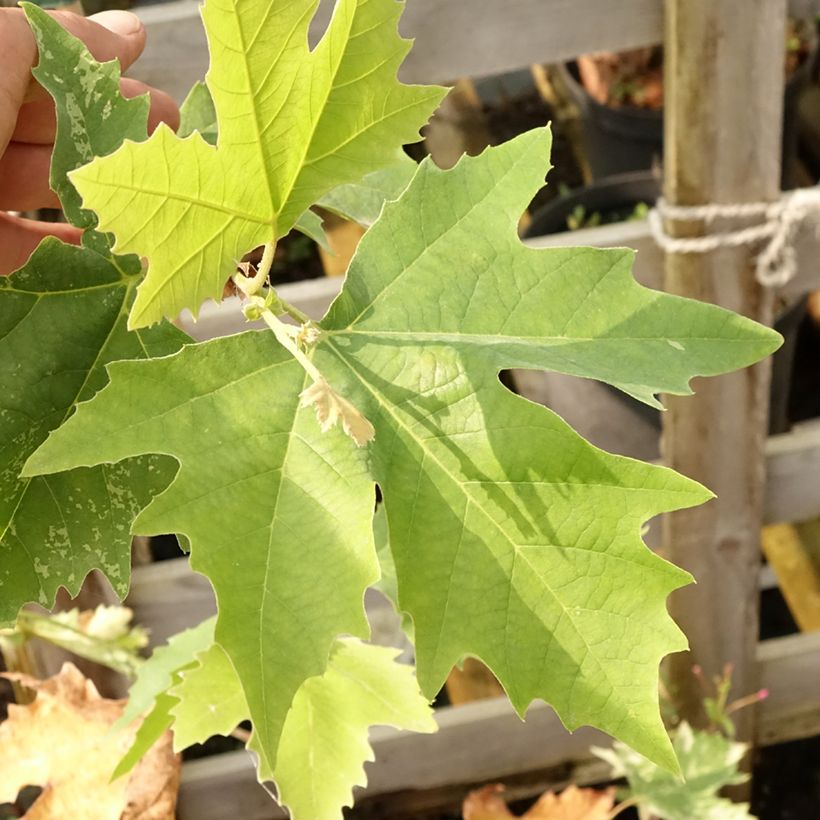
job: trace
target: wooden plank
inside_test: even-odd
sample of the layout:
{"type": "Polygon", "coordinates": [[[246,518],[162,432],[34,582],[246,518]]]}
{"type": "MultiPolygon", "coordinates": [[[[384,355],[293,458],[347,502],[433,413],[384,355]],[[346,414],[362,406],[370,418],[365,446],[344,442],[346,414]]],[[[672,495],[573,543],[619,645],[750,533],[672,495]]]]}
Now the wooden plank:
{"type": "MultiPolygon", "coordinates": [[[[621,0],[617,3],[601,3],[595,0],[488,0],[414,0],[408,4],[400,26],[403,35],[415,39],[415,46],[399,74],[407,82],[447,82],[462,77],[480,77],[525,68],[535,62],[560,62],[588,51],[628,49],[659,42],[662,34],[662,0],[621,0]]],[[[207,69],[207,49],[196,3],[192,0],[179,1],[136,8],[148,31],[148,47],[129,75],[163,88],[181,100],[194,81],[202,79],[207,69]]],[[[316,39],[329,20],[330,4],[324,0],[312,26],[312,40],[316,39]]]]}
{"type": "Polygon", "coordinates": [[[757,656],[760,673],[760,685],[768,690],[769,696],[758,707],[759,719],[756,731],[757,742],[765,746],[810,737],[820,732],[820,639],[820,633],[814,632],[765,641],[758,645],[757,656]]]}
{"type": "Polygon", "coordinates": [[[769,438],[767,445],[767,489],[764,508],[764,518],[767,523],[794,522],[804,522],[820,516],[820,420],[796,426],[791,432],[769,438]]]}
{"type": "MultiPolygon", "coordinates": [[[[663,422],[662,450],[665,463],[711,488],[719,497],[708,504],[664,517],[664,555],[693,574],[699,584],[672,593],[669,610],[690,641],[690,651],[669,656],[668,669],[679,712],[696,726],[705,722],[700,689],[690,670],[697,662],[708,677],[719,673],[726,663],[732,663],[734,691],[744,693],[757,689],[757,665],[759,544],[764,494],[764,445],[766,439],[770,368],[769,362],[726,376],[703,381],[694,397],[668,397],[663,422]]],[[[665,196],[672,205],[773,201],[779,196],[780,123],[782,118],[782,68],[786,14],[785,0],[667,0],[665,48],[665,196]]],[[[752,252],[747,249],[728,249],[706,254],[667,254],[664,290],[721,305],[770,325],[773,299],[755,283],[752,252]]],[[[749,741],[754,737],[754,709],[738,713],[738,738],[749,741]]],[[[677,237],[702,233],[703,224],[679,223],[666,226],[677,237]]]]}
{"type": "MultiPolygon", "coordinates": [[[[572,734],[565,731],[552,710],[544,703],[533,704],[523,724],[503,697],[437,710],[438,734],[430,735],[405,734],[389,728],[375,728],[370,735],[377,761],[366,766],[369,785],[364,795],[368,801],[393,794],[494,781],[533,771],[553,771],[553,783],[565,782],[569,773],[578,782],[601,781],[607,769],[591,765],[590,745],[606,746],[612,742],[604,735],[587,727],[572,734]]],[[[763,641],[757,648],[761,684],[769,690],[769,697],[760,704],[757,740],[763,746],[811,736],[820,729],[820,633],[763,641]]],[[[255,780],[253,765],[244,751],[186,763],[183,771],[178,820],[217,820],[234,815],[249,820],[267,820],[285,817],[255,780]]]]}
{"type": "Polygon", "coordinates": [[[150,646],[164,643],[169,636],[198,624],[216,612],[216,605],[212,588],[206,577],[193,571],[187,558],[178,558],[134,568],[130,590],[125,602],[134,612],[134,622],[148,629],[150,633],[150,646]]]}
{"type": "MultiPolygon", "coordinates": [[[[531,63],[551,63],[569,60],[585,52],[626,50],[661,42],[663,33],[663,0],[621,0],[603,3],[598,0],[446,0],[411,0],[400,26],[403,36],[415,38],[415,46],[399,75],[408,82],[448,82],[461,77],[482,77],[528,67],[531,63]]],[[[177,0],[136,8],[149,33],[146,51],[128,74],[170,92],[180,102],[194,82],[203,78],[208,66],[207,49],[196,0],[177,0]]],[[[313,26],[314,40],[329,18],[329,0],[325,0],[313,26]]],[[[817,0],[791,0],[795,8],[810,6],[818,8],[817,0]]]]}

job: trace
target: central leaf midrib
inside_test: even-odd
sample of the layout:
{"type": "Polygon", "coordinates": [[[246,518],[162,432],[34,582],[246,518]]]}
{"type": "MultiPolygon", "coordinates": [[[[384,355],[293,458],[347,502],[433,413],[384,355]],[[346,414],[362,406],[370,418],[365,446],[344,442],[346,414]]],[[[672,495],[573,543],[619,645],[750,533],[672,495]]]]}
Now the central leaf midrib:
{"type": "Polygon", "coordinates": [[[271,217],[260,217],[203,199],[184,195],[172,189],[161,191],[137,186],[119,181],[110,181],[97,178],[89,180],[89,184],[112,189],[129,191],[138,194],[183,202],[195,205],[211,211],[222,213],[245,221],[262,225],[272,225],[271,217]]]}

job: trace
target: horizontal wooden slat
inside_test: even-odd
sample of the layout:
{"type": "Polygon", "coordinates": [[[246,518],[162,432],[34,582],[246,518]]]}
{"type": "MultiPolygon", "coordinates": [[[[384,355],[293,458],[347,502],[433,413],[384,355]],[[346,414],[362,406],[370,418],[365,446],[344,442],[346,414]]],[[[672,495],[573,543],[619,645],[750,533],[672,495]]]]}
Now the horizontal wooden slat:
{"type": "MultiPolygon", "coordinates": [[[[663,35],[663,0],[502,0],[410,0],[400,26],[402,34],[415,39],[415,46],[402,69],[401,78],[410,82],[447,82],[463,77],[483,77],[526,67],[533,63],[561,62],[591,51],[619,51],[660,42],[663,35]]],[[[166,90],[181,100],[192,84],[204,77],[209,60],[196,0],[177,0],[167,3],[136,8],[148,28],[149,40],[145,53],[129,74],[166,90]]],[[[312,28],[315,38],[328,22],[330,3],[324,0],[312,28]]],[[[816,0],[791,0],[795,10],[819,7],[816,0]]]]}
{"type": "Polygon", "coordinates": [[[796,426],[791,432],[770,438],[767,444],[767,482],[764,511],[766,523],[809,521],[820,516],[820,434],[820,420],[796,426]]]}
{"type": "MultiPolygon", "coordinates": [[[[415,46],[402,68],[401,78],[409,82],[447,82],[463,76],[480,77],[518,69],[536,62],[558,62],[588,51],[625,49],[651,44],[662,39],[662,0],[621,0],[607,4],[596,0],[455,0],[413,0],[408,4],[400,26],[402,34],[415,39],[415,46]]],[[[148,29],[149,43],[145,53],[130,75],[170,91],[180,99],[193,82],[203,77],[208,66],[204,35],[195,1],[179,0],[171,3],[137,9],[148,29]]],[[[329,2],[324,1],[312,27],[314,40],[329,20],[329,2]]]]}
{"type": "Polygon", "coordinates": [[[769,691],[769,696],[761,705],[757,727],[757,740],[762,746],[810,737],[820,732],[820,631],[795,635],[763,642],[759,645],[757,655],[760,671],[760,684],[769,691]]]}
{"type": "MultiPolygon", "coordinates": [[[[440,730],[434,735],[409,734],[386,728],[375,729],[370,736],[377,760],[367,766],[368,782],[367,799],[409,790],[430,790],[445,786],[502,780],[513,775],[567,766],[579,780],[586,779],[577,770],[591,762],[590,745],[607,746],[611,741],[604,735],[587,727],[569,735],[549,706],[542,703],[533,704],[523,724],[503,697],[439,710],[436,715],[440,730]]],[[[771,692],[760,706],[757,743],[768,745],[806,737],[820,730],[820,632],[763,642],[759,646],[760,681],[771,692]]],[[[227,816],[239,816],[251,820],[285,817],[255,781],[253,766],[246,752],[237,752],[184,765],[179,820],[217,820],[227,816]]],[[[600,766],[587,769],[587,778],[597,779],[602,773],[600,766]]]]}

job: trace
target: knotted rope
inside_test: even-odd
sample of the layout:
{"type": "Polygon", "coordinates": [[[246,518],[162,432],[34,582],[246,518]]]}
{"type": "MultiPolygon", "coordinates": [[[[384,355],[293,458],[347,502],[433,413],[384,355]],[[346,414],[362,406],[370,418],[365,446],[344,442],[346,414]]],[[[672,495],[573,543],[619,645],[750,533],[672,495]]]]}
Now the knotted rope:
{"type": "Polygon", "coordinates": [[[724,248],[745,247],[767,242],[756,258],[756,278],[761,285],[769,287],[781,287],[795,277],[797,271],[796,236],[801,226],[812,211],[820,210],[820,187],[797,190],[787,193],[779,201],[768,203],[716,204],[697,206],[670,205],[661,197],[649,214],[649,224],[655,242],[667,253],[705,253],[724,248]],[[697,237],[672,237],[665,231],[664,219],[679,221],[704,221],[707,225],[724,218],[757,218],[759,223],[730,231],[712,233],[697,237]]]}

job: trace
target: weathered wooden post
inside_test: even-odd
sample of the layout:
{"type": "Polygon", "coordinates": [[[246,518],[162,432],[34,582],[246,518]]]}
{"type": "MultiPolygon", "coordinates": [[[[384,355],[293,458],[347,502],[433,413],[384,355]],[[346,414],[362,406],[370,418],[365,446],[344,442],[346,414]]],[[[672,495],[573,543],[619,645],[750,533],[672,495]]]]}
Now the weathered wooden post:
{"type": "MultiPolygon", "coordinates": [[[[692,722],[702,722],[701,695],[690,671],[698,663],[707,675],[718,673],[727,662],[734,666],[734,694],[747,694],[756,688],[755,652],[758,635],[758,571],[770,370],[765,363],[742,372],[695,383],[696,397],[668,398],[663,424],[663,451],[665,463],[711,488],[719,497],[702,507],[668,516],[663,527],[668,558],[693,573],[699,584],[676,593],[670,603],[672,615],[689,637],[691,651],[670,658],[670,676],[682,714],[692,722]]],[[[779,192],[786,0],[666,0],[665,198],[672,205],[726,204],[775,200],[779,192]]],[[[771,320],[771,297],[755,281],[752,248],[697,254],[668,254],[664,281],[667,291],[715,303],[768,324],[771,320]]],[[[679,222],[665,226],[673,236],[697,236],[704,232],[703,223],[679,222]]],[[[738,736],[749,741],[753,736],[753,709],[738,713],[738,736]]],[[[727,230],[738,225],[723,219],[714,229],[727,230]]]]}

